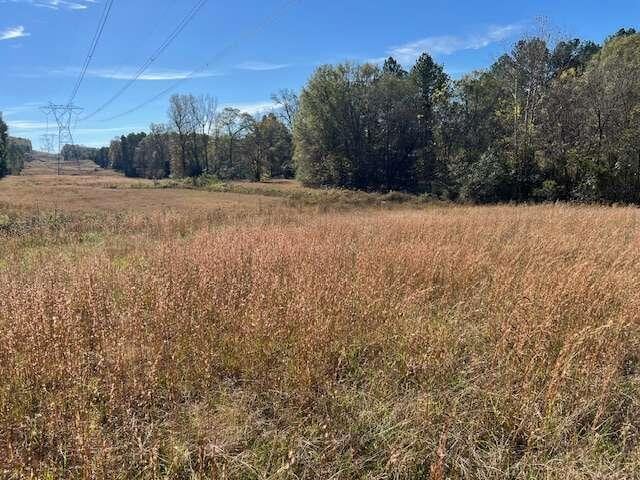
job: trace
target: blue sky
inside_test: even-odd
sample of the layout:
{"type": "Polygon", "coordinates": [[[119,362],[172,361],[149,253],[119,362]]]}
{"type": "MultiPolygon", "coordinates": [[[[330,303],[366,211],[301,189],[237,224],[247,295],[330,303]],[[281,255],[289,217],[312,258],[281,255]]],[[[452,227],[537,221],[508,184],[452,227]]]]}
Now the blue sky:
{"type": "MultiPolygon", "coordinates": [[[[380,59],[392,54],[408,65],[423,49],[431,53],[454,76],[490,65],[521,33],[532,30],[535,17],[547,16],[555,33],[599,41],[621,27],[637,27],[640,19],[640,0],[541,0],[537,1],[347,0],[238,0],[234,1],[208,0],[198,15],[126,93],[97,116],[77,123],[74,133],[76,143],[94,146],[106,145],[112,137],[131,131],[146,129],[150,122],[166,122],[167,94],[136,112],[114,120],[106,120],[151,98],[203,64],[211,63],[192,79],[177,86],[175,93],[209,93],[218,98],[219,106],[234,106],[253,113],[270,109],[270,94],[281,88],[300,89],[318,65],[348,60],[360,62],[380,59]]],[[[63,103],[69,98],[106,0],[0,0],[0,107],[13,135],[31,138],[37,148],[46,129],[45,118],[37,108],[49,101],[63,103]]],[[[111,16],[75,102],[89,112],[94,111],[120,89],[193,7],[197,0],[115,0],[111,16]]]]}

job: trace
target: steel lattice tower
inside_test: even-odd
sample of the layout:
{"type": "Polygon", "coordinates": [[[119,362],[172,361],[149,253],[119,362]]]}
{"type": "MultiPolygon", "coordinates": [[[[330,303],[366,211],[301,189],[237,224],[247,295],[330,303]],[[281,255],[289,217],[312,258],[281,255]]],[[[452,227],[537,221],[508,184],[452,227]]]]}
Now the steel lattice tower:
{"type": "Polygon", "coordinates": [[[76,158],[78,169],[79,167],[79,159],[74,149],[74,145],[73,136],[71,130],[71,126],[73,118],[81,113],[83,109],[71,103],[65,105],[50,103],[40,109],[46,115],[54,118],[58,127],[58,151],[57,172],[60,176],[62,172],[62,167],[65,160],[63,153],[63,149],[65,145],[71,145],[71,151],[76,158]]]}
{"type": "Polygon", "coordinates": [[[47,133],[40,136],[41,144],[41,150],[47,153],[52,154],[54,153],[54,149],[55,139],[56,135],[47,133]]]}

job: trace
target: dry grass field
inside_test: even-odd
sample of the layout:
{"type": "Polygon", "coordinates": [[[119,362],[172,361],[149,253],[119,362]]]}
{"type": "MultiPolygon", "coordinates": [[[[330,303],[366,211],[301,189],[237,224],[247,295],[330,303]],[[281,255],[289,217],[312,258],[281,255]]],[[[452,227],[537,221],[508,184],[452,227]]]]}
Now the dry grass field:
{"type": "Polygon", "coordinates": [[[36,177],[14,177],[0,181],[0,477],[10,479],[414,479],[619,479],[640,478],[640,214],[637,209],[556,205],[474,207],[402,204],[296,204],[289,191],[304,192],[293,184],[243,187],[242,193],[155,187],[118,177],[36,177]]]}

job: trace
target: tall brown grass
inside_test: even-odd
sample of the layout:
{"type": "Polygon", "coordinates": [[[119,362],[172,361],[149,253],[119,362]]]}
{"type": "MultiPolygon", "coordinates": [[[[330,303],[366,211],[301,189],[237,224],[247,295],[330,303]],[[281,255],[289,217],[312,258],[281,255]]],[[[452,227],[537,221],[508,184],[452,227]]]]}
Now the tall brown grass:
{"type": "Polygon", "coordinates": [[[476,478],[637,478],[640,467],[640,214],[633,208],[542,206],[534,207],[438,207],[425,210],[371,210],[311,215],[291,209],[251,215],[173,212],[64,218],[56,223],[11,217],[12,227],[0,228],[0,473],[7,478],[258,478],[476,478]]]}

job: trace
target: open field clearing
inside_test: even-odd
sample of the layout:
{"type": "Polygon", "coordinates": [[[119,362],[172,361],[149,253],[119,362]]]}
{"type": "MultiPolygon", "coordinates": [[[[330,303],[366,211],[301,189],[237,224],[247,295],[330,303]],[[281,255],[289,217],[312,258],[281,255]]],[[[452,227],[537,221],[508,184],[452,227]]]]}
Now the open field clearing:
{"type": "Polygon", "coordinates": [[[636,478],[640,467],[640,213],[634,208],[554,206],[407,206],[331,209],[292,204],[291,197],[169,188],[138,188],[122,177],[43,177],[4,179],[0,184],[0,471],[2,478],[307,478],[543,478],[547,479],[636,478]]]}
{"type": "Polygon", "coordinates": [[[214,2],[206,0],[0,0],[0,274],[0,480],[640,480],[640,26],[640,0],[486,2],[356,2],[214,2]]]}
{"type": "Polygon", "coordinates": [[[256,195],[226,194],[181,188],[154,188],[154,182],[115,176],[92,176],[86,175],[73,177],[49,175],[32,177],[12,177],[4,180],[0,194],[0,203],[8,209],[15,209],[31,211],[51,211],[85,213],[134,211],[146,213],[164,211],[169,209],[178,211],[197,210],[241,209],[267,207],[271,207],[280,202],[272,197],[256,195]]]}
{"type": "MultiPolygon", "coordinates": [[[[55,155],[34,151],[27,156],[25,160],[25,168],[21,175],[35,176],[48,175],[56,175],[58,171],[57,156],[55,155]]],[[[76,161],[64,162],[61,166],[61,173],[67,176],[80,176],[84,175],[99,176],[105,175],[114,176],[113,172],[99,168],[93,161],[80,159],[76,161]]]]}
{"type": "Polygon", "coordinates": [[[279,180],[260,182],[237,181],[224,183],[220,182],[198,185],[189,180],[165,180],[157,181],[127,178],[106,170],[98,175],[88,174],[72,176],[47,174],[10,177],[3,181],[3,187],[0,191],[0,204],[6,209],[34,212],[43,211],[53,211],[68,213],[89,213],[130,211],[135,213],[174,210],[181,211],[206,210],[245,210],[264,207],[270,209],[279,206],[286,206],[293,210],[312,207],[316,210],[332,211],[374,206],[393,208],[404,204],[423,205],[434,202],[430,199],[393,192],[384,195],[338,189],[314,189],[302,187],[299,183],[292,180],[279,180]]]}

